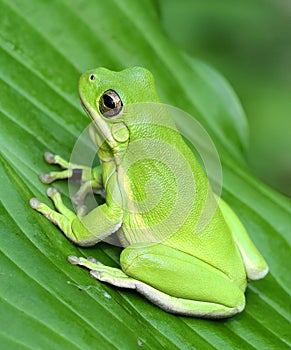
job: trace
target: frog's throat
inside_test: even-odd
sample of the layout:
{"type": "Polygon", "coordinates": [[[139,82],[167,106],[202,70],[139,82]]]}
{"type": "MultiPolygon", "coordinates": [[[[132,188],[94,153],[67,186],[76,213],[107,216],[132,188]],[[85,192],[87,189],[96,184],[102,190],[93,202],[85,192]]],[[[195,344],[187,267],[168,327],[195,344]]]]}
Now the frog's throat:
{"type": "Polygon", "coordinates": [[[92,107],[81,100],[82,104],[84,107],[90,118],[92,119],[95,126],[102,142],[106,141],[109,145],[111,149],[116,149],[118,145],[116,141],[112,136],[110,128],[97,112],[92,107]]]}

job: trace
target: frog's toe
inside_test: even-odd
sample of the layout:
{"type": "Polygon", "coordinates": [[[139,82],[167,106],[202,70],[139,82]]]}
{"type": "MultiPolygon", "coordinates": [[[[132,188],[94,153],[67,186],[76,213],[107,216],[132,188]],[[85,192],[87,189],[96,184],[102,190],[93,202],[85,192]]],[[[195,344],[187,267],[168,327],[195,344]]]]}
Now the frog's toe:
{"type": "Polygon", "coordinates": [[[99,271],[97,270],[90,270],[90,275],[94,278],[98,280],[101,280],[101,275],[99,271]]]}
{"type": "Polygon", "coordinates": [[[88,256],[87,259],[88,261],[92,262],[97,263],[97,260],[92,256],[88,256]]]}
{"type": "Polygon", "coordinates": [[[47,190],[47,196],[51,198],[52,200],[54,196],[61,193],[60,190],[56,189],[58,188],[53,187],[49,187],[47,190]]]}
{"type": "Polygon", "coordinates": [[[36,198],[31,198],[29,202],[30,206],[34,209],[37,210],[41,204],[40,200],[36,198]]]}
{"type": "MultiPolygon", "coordinates": [[[[73,256],[68,256],[67,260],[72,264],[75,265],[81,265],[86,266],[86,264],[91,263],[98,265],[104,265],[99,261],[94,258],[95,257],[90,256],[86,258],[73,256]]],[[[93,266],[90,265],[91,269],[93,266]]]]}
{"type": "Polygon", "coordinates": [[[75,256],[68,256],[67,258],[68,262],[69,262],[73,265],[78,265],[80,261],[80,258],[79,258],[75,256]]]}
{"type": "Polygon", "coordinates": [[[45,152],[44,154],[44,158],[46,162],[50,164],[54,164],[56,163],[55,156],[54,154],[53,156],[53,154],[49,152],[45,152]]]}
{"type": "Polygon", "coordinates": [[[47,194],[49,198],[53,201],[55,207],[58,211],[60,213],[71,223],[76,217],[76,214],[64,205],[63,201],[62,200],[61,193],[58,189],[54,187],[51,187],[47,189],[47,194]]]}
{"type": "Polygon", "coordinates": [[[42,214],[49,220],[60,227],[62,229],[61,225],[58,224],[61,223],[67,219],[65,218],[63,218],[63,216],[53,210],[36,198],[31,198],[29,204],[30,202],[30,206],[37,211],[42,214]]]}
{"type": "Polygon", "coordinates": [[[39,179],[40,179],[42,183],[48,184],[52,183],[55,179],[52,177],[50,173],[48,174],[42,173],[40,174],[39,175],[39,179]]]}
{"type": "Polygon", "coordinates": [[[98,270],[103,269],[104,265],[103,264],[92,257],[88,257],[87,259],[83,257],[69,256],[68,256],[67,260],[72,264],[82,266],[90,270],[94,270],[94,271],[98,270]]]}
{"type": "Polygon", "coordinates": [[[96,260],[93,256],[91,256],[87,257],[87,259],[88,261],[99,265],[103,265],[100,261],[96,260]]]}

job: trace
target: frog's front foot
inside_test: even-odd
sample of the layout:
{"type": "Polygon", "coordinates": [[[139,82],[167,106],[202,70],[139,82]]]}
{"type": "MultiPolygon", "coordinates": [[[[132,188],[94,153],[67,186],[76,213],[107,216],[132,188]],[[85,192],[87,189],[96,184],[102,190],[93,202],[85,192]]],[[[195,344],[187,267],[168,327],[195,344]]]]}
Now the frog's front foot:
{"type": "Polygon", "coordinates": [[[54,171],[47,173],[42,173],[38,176],[42,182],[46,184],[50,184],[56,180],[69,179],[80,184],[80,187],[78,191],[72,199],[72,201],[77,207],[81,207],[84,203],[85,199],[88,194],[93,192],[100,195],[101,197],[105,198],[106,194],[104,189],[102,185],[102,171],[100,165],[92,169],[87,166],[71,163],[67,161],[58,155],[55,155],[49,152],[45,152],[44,157],[47,163],[56,165],[60,166],[64,170],[60,171],[54,171]]]}
{"type": "Polygon", "coordinates": [[[44,159],[45,159],[47,163],[52,164],[57,164],[55,155],[49,152],[45,152],[44,155],[44,159]]]}
{"type": "Polygon", "coordinates": [[[57,210],[68,219],[72,221],[78,217],[82,217],[86,214],[88,210],[86,206],[82,204],[82,205],[77,206],[77,215],[72,211],[66,207],[63,203],[61,196],[61,192],[57,188],[51,187],[47,189],[47,195],[53,202],[57,210]]]}
{"type": "Polygon", "coordinates": [[[53,154],[50,152],[45,152],[44,154],[44,158],[47,163],[49,164],[53,164],[58,165],[63,168],[66,169],[68,169],[70,167],[70,163],[58,155],[53,154]]]}
{"type": "Polygon", "coordinates": [[[63,179],[67,179],[73,176],[73,171],[70,165],[70,163],[65,160],[61,157],[57,155],[55,155],[49,152],[45,152],[44,157],[45,161],[49,164],[53,164],[58,165],[62,168],[67,170],[65,170],[60,172],[60,171],[46,173],[42,173],[38,176],[42,182],[46,184],[49,184],[57,180],[63,179]]]}
{"type": "Polygon", "coordinates": [[[42,173],[40,174],[39,175],[39,179],[40,179],[42,183],[47,184],[49,184],[53,182],[54,181],[52,177],[51,178],[50,174],[42,173]]]}
{"type": "Polygon", "coordinates": [[[51,198],[54,204],[57,211],[53,210],[48,206],[40,201],[39,199],[35,198],[30,199],[30,206],[34,209],[42,214],[49,220],[59,227],[64,233],[68,238],[74,241],[74,235],[72,231],[72,225],[74,221],[79,218],[74,213],[63,204],[60,191],[56,188],[50,187],[47,191],[47,195],[51,198]]]}
{"type": "Polygon", "coordinates": [[[87,207],[83,205],[77,208],[77,215],[72,211],[64,205],[61,195],[60,191],[55,188],[51,187],[47,189],[47,194],[51,199],[55,206],[56,210],[51,209],[50,207],[43,203],[37,198],[32,198],[30,201],[30,206],[34,209],[42,214],[49,220],[59,227],[62,230],[66,237],[76,244],[80,246],[90,246],[95,244],[99,240],[82,224],[82,217],[87,213],[87,207]]]}

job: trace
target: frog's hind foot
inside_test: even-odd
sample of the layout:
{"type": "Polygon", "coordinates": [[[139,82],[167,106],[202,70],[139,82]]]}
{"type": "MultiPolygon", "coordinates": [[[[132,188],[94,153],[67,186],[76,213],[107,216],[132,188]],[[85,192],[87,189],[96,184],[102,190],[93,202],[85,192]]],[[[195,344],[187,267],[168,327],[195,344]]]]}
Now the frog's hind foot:
{"type": "Polygon", "coordinates": [[[102,263],[91,257],[86,258],[73,256],[69,256],[68,259],[69,262],[74,265],[78,265],[86,268],[90,271],[90,275],[94,278],[100,281],[105,282],[118,287],[132,289],[136,289],[136,283],[140,283],[136,280],[126,275],[121,269],[108,266],[102,264],[102,263]]]}

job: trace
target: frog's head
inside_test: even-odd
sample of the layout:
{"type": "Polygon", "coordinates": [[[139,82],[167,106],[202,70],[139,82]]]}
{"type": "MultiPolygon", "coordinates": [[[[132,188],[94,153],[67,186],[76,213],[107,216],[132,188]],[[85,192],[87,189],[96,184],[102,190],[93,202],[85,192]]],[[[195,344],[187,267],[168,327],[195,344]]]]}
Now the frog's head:
{"type": "Polygon", "coordinates": [[[104,68],[99,68],[85,72],[81,77],[79,83],[79,94],[83,106],[95,124],[97,136],[96,139],[98,146],[104,145],[104,141],[113,154],[118,154],[125,148],[129,141],[130,135],[130,130],[127,124],[127,118],[126,107],[132,104],[143,102],[160,102],[156,91],[153,76],[148,70],[140,67],[132,67],[119,72],[115,72],[104,68]]]}

